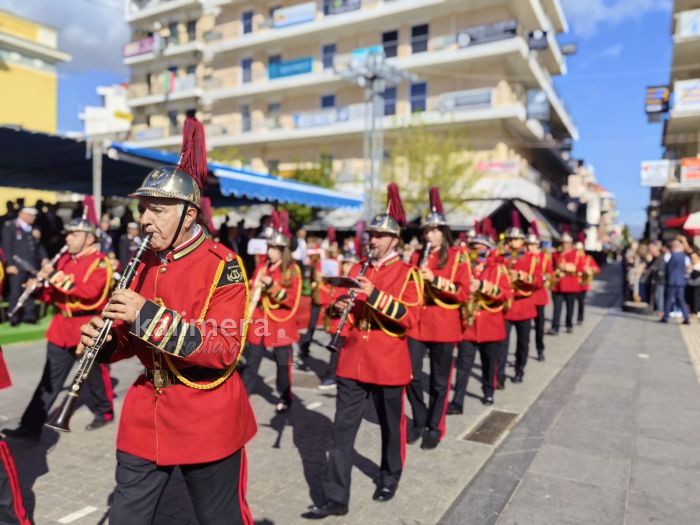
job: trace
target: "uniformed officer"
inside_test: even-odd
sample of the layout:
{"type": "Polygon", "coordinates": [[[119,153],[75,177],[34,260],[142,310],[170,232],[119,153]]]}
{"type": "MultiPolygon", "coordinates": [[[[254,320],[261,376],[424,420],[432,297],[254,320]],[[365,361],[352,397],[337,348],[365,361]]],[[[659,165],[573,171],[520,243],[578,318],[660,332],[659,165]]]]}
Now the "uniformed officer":
{"type": "Polygon", "coordinates": [[[453,349],[461,339],[462,327],[459,309],[469,296],[470,270],[467,256],[464,250],[452,246],[452,237],[437,188],[431,188],[429,193],[430,199],[430,211],[422,225],[424,249],[413,254],[411,263],[419,268],[424,284],[424,303],[421,307],[419,321],[409,332],[408,345],[411,356],[413,379],[406,390],[413,414],[413,425],[407,436],[408,443],[412,443],[422,436],[421,449],[435,449],[445,434],[445,420],[453,361],[453,349]],[[429,403],[427,407],[423,399],[422,371],[423,360],[427,350],[430,361],[429,403]]]}
{"type": "MultiPolygon", "coordinates": [[[[406,334],[416,321],[422,293],[421,279],[415,267],[402,261],[398,252],[400,230],[405,223],[405,217],[396,185],[390,184],[389,189],[389,205],[387,211],[374,217],[368,228],[371,263],[364,276],[360,276],[361,267],[357,265],[349,272],[361,284],[350,315],[351,326],[340,354],[337,372],[337,400],[334,427],[334,443],[329,453],[323,486],[325,499],[320,505],[311,507],[303,516],[309,519],[321,519],[331,515],[345,515],[348,511],[352,467],[354,460],[354,442],[363,417],[366,403],[370,397],[375,406],[381,428],[382,444],[380,475],[373,497],[374,501],[385,502],[393,498],[403,470],[406,432],[403,405],[404,390],[411,378],[411,366],[406,334]]],[[[347,298],[335,302],[336,313],[351,305],[347,298]]]]}
{"type": "Polygon", "coordinates": [[[554,304],[552,324],[548,334],[556,336],[559,332],[563,304],[566,303],[566,333],[573,333],[573,321],[575,301],[581,290],[580,276],[584,269],[585,257],[573,248],[573,237],[566,231],[562,236],[561,250],[552,257],[555,270],[554,282],[552,290],[554,304]]]}
{"type": "Polygon", "coordinates": [[[289,233],[285,225],[284,215],[273,212],[273,219],[275,231],[268,241],[267,258],[265,263],[257,268],[253,278],[251,310],[252,323],[246,353],[246,365],[242,373],[247,390],[252,393],[258,380],[258,370],[266,348],[272,349],[277,365],[276,387],[279,395],[276,411],[280,413],[288,410],[292,401],[292,384],[293,344],[300,341],[296,319],[301,299],[302,283],[301,271],[298,264],[291,258],[289,233]]]}
{"type": "Polygon", "coordinates": [[[523,381],[524,373],[528,358],[531,324],[537,314],[533,293],[542,286],[542,276],[536,256],[524,250],[525,235],[519,226],[514,226],[507,230],[505,236],[506,246],[504,256],[504,263],[508,271],[513,291],[513,300],[505,315],[506,321],[506,338],[503,345],[499,362],[498,380],[500,385],[505,385],[507,360],[511,328],[515,329],[517,338],[515,356],[515,374],[512,380],[515,384],[523,381]]]}
{"type": "MultiPolygon", "coordinates": [[[[39,298],[45,303],[55,305],[59,311],[52,319],[46,334],[47,340],[47,358],[41,379],[28,406],[24,412],[18,428],[3,431],[7,436],[34,440],[38,440],[48,416],[48,411],[60,392],[79,354],[76,349],[80,340],[80,328],[90,316],[97,315],[107,303],[112,280],[112,269],[105,255],[99,251],[98,239],[94,226],[84,219],[75,219],[65,227],[67,252],[58,259],[55,269],[47,263],[36,276],[39,283],[48,283],[39,291],[39,298]]],[[[90,431],[113,421],[112,386],[106,365],[93,367],[88,377],[87,387],[91,395],[91,408],[95,416],[93,422],[86,427],[90,431]]],[[[34,287],[35,281],[31,280],[25,285],[34,287]]]]}
{"type": "Polygon", "coordinates": [[[495,252],[496,248],[492,240],[487,235],[477,234],[470,243],[471,276],[470,295],[462,309],[463,328],[462,339],[458,346],[456,383],[453,398],[448,408],[448,414],[461,414],[468,382],[478,349],[482,368],[482,404],[491,405],[494,401],[494,391],[497,386],[498,361],[500,349],[506,336],[504,310],[512,295],[508,271],[495,252]]]}
{"type": "Polygon", "coordinates": [[[532,298],[537,311],[537,315],[534,321],[536,350],[539,361],[544,361],[545,357],[544,353],[545,349],[544,337],[545,329],[545,307],[550,301],[548,291],[551,285],[553,274],[552,256],[550,252],[541,249],[541,242],[538,235],[533,232],[528,234],[525,241],[528,251],[538,258],[538,263],[542,276],[542,286],[534,291],[532,298]]]}
{"type": "MultiPolygon", "coordinates": [[[[115,321],[111,339],[112,361],[136,356],[146,368],[126,394],[117,439],[116,485],[110,511],[110,525],[143,525],[152,523],[159,500],[175,467],[179,466],[184,477],[198,521],[203,524],[253,524],[246,500],[246,459],[244,446],[256,432],[256,423],[242,382],[235,368],[245,343],[247,321],[245,307],[248,296],[247,280],[241,259],[228,249],[208,239],[198,221],[203,221],[200,211],[200,182],[206,175],[206,159],[201,125],[190,116],[185,124],[184,154],[180,167],[166,166],[152,171],[132,196],[138,197],[141,212],[140,225],[144,234],[151,235],[150,249],[139,266],[130,289],[115,291],[102,315],[115,321]]],[[[91,346],[103,322],[96,318],[82,328],[82,344],[91,346]]]]}

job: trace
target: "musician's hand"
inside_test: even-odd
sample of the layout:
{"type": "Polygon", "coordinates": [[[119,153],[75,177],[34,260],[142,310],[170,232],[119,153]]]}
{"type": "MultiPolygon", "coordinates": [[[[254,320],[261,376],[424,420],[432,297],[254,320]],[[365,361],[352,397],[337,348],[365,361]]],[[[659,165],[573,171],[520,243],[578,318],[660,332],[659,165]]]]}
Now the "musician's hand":
{"type": "Polygon", "coordinates": [[[373,292],[375,288],[373,284],[367,277],[363,276],[359,276],[355,279],[360,283],[360,292],[366,294],[364,295],[370,296],[372,292],[373,292]]]}
{"type": "MultiPolygon", "coordinates": [[[[86,347],[93,346],[98,335],[101,329],[104,325],[104,320],[99,317],[94,317],[89,320],[87,324],[82,325],[80,329],[81,335],[80,341],[76,350],[76,355],[81,355],[86,347]]],[[[112,339],[112,335],[107,335],[107,343],[112,339]]]]}
{"type": "Polygon", "coordinates": [[[337,312],[341,312],[347,308],[350,302],[348,298],[341,298],[343,299],[339,299],[333,303],[333,307],[337,312]]]}
{"type": "Polygon", "coordinates": [[[41,270],[37,273],[37,279],[42,280],[44,280],[48,278],[51,273],[53,273],[54,269],[50,264],[47,264],[42,266],[41,270]]]}
{"type": "Polygon", "coordinates": [[[128,289],[119,289],[115,290],[108,304],[103,311],[104,317],[115,320],[121,320],[132,324],[146,301],[144,297],[133,291],[128,289]]]}
{"type": "Polygon", "coordinates": [[[471,279],[470,284],[470,292],[475,292],[479,289],[481,285],[481,281],[478,279],[471,279]]]}
{"type": "Polygon", "coordinates": [[[18,270],[17,266],[12,265],[8,265],[6,269],[7,274],[11,275],[15,275],[19,274],[19,270],[18,270]]]}
{"type": "Polygon", "coordinates": [[[37,279],[35,278],[29,278],[22,286],[25,288],[31,288],[36,287],[37,283],[37,279]]]}
{"type": "Polygon", "coordinates": [[[272,283],[272,279],[271,277],[266,275],[261,278],[261,282],[267,287],[271,285],[272,283]]]}
{"type": "Polygon", "coordinates": [[[422,276],[425,281],[432,282],[435,277],[434,273],[428,268],[423,266],[420,270],[422,276]]]}
{"type": "Polygon", "coordinates": [[[509,277],[511,281],[515,281],[519,280],[519,272],[516,270],[509,270],[509,277]]]}

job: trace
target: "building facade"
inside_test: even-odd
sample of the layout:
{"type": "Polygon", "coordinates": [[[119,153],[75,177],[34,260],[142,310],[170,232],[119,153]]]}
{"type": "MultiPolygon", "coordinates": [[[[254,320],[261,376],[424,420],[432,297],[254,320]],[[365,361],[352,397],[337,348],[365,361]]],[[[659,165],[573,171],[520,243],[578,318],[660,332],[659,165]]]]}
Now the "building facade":
{"type": "Polygon", "coordinates": [[[383,95],[384,150],[389,157],[396,134],[417,120],[438,134],[449,128],[467,138],[470,145],[464,152],[480,180],[470,194],[457,196],[474,201],[462,219],[465,224],[495,207],[494,201],[521,201],[549,215],[549,223],[572,222],[574,216],[566,209],[564,189],[571,171],[563,153],[579,135],[552,79],[566,72],[565,58],[555,37],[568,28],[559,0],[328,0],[301,2],[297,0],[254,1],[228,0],[127,0],[126,15],[134,37],[124,50],[124,61],[130,68],[129,104],[134,116],[131,140],[142,147],[178,149],[184,112],[194,109],[206,126],[208,147],[255,171],[292,175],[297,168],[330,164],[335,187],[356,192],[365,189],[367,162],[364,157],[365,96],[364,89],[343,79],[349,68],[360,67],[368,53],[382,52],[388,65],[412,74],[415,81],[386,86],[383,95]]]}
{"type": "Polygon", "coordinates": [[[57,128],[57,65],[70,60],[70,55],[58,49],[58,33],[54,28],[20,17],[9,12],[0,10],[0,97],[3,101],[0,105],[0,125],[18,125],[31,130],[53,133],[57,128]]]}

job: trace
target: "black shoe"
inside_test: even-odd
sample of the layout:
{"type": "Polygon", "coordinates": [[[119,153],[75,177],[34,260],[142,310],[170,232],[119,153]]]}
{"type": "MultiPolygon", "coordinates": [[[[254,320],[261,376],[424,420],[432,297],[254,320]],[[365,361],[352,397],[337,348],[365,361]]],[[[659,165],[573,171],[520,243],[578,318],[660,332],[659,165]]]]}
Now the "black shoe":
{"type": "Polygon", "coordinates": [[[523,373],[518,373],[510,380],[514,383],[522,383],[523,381],[523,373]]]}
{"type": "Polygon", "coordinates": [[[19,427],[15,429],[3,429],[2,434],[7,437],[14,439],[19,439],[29,441],[38,442],[41,436],[41,432],[34,432],[26,429],[22,427],[19,427]]]}
{"type": "Polygon", "coordinates": [[[88,424],[85,428],[86,431],[90,431],[98,429],[103,427],[113,422],[113,419],[105,419],[96,417],[92,422],[88,424]]]}
{"type": "Polygon", "coordinates": [[[537,361],[542,362],[546,361],[545,360],[545,357],[544,353],[539,353],[537,357],[537,361]]]}
{"type": "Polygon", "coordinates": [[[497,387],[498,390],[505,390],[506,386],[505,381],[504,382],[500,382],[499,380],[497,387]]]}
{"type": "Polygon", "coordinates": [[[310,507],[308,511],[302,514],[301,517],[312,520],[318,520],[323,519],[329,516],[342,516],[348,514],[348,506],[337,503],[329,500],[323,504],[318,506],[315,505],[310,507]]]}
{"type": "Polygon", "coordinates": [[[392,499],[395,494],[397,489],[397,485],[385,485],[387,484],[378,486],[374,493],[372,497],[373,500],[379,502],[386,502],[392,499]]]}
{"type": "Polygon", "coordinates": [[[459,415],[463,414],[463,409],[462,405],[457,404],[453,402],[449,404],[447,410],[447,415],[459,415]]]}
{"type": "Polygon", "coordinates": [[[658,322],[663,323],[668,323],[668,319],[662,318],[658,320],[660,321],[658,322]]]}
{"type": "Polygon", "coordinates": [[[559,331],[558,330],[550,329],[546,332],[546,335],[555,336],[559,335],[559,331]]]}
{"type": "Polygon", "coordinates": [[[288,401],[280,400],[276,406],[275,411],[278,414],[284,413],[288,411],[291,405],[291,401],[288,401]]]}
{"type": "Polygon", "coordinates": [[[407,433],[407,437],[406,439],[408,444],[412,444],[416,442],[423,434],[425,428],[419,427],[412,427],[407,433]]]}
{"type": "Polygon", "coordinates": [[[494,398],[491,396],[484,396],[482,399],[482,404],[485,405],[493,405],[494,402],[494,398]]]}
{"type": "Polygon", "coordinates": [[[690,323],[689,319],[685,319],[682,323],[682,324],[687,325],[691,324],[690,323]]]}
{"type": "Polygon", "coordinates": [[[577,323],[577,325],[581,326],[583,324],[583,320],[578,320],[577,323]]]}
{"type": "Polygon", "coordinates": [[[421,445],[421,449],[428,449],[428,450],[437,448],[440,442],[440,434],[430,431],[425,433],[421,445]]]}
{"type": "Polygon", "coordinates": [[[566,329],[566,333],[569,334],[573,333],[573,327],[567,327],[566,329]]]}

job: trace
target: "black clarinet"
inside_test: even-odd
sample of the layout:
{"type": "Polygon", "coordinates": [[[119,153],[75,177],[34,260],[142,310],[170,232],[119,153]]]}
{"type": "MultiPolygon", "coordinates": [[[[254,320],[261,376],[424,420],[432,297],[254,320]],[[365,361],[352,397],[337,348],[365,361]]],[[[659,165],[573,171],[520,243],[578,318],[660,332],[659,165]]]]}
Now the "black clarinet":
{"type": "MultiPolygon", "coordinates": [[[[355,289],[351,289],[349,295],[349,301],[342,313],[336,330],[329,343],[326,347],[330,352],[338,352],[340,348],[341,333],[351,311],[353,309],[357,293],[355,289]]],[[[372,261],[372,259],[368,253],[359,273],[358,277],[364,276],[372,261]]]]}
{"type": "MultiPolygon", "coordinates": [[[[38,280],[35,280],[34,286],[25,286],[25,289],[18,299],[15,305],[9,313],[7,317],[12,317],[23,307],[25,303],[34,292],[38,288],[40,284],[38,280]]],[[[35,277],[38,272],[33,268],[23,259],[15,255],[12,259],[35,277]]],[[[52,267],[56,265],[61,256],[67,251],[68,246],[64,245],[58,253],[53,257],[49,263],[52,267]]]]}
{"type": "MultiPolygon", "coordinates": [[[[113,323],[113,319],[107,319],[91,347],[85,349],[79,363],[70,389],[60,406],[50,414],[45,426],[52,429],[64,432],[70,432],[69,424],[76,407],[80,391],[90,372],[101,350],[106,342],[113,323]]],[[[136,271],[144,254],[150,245],[152,234],[147,234],[133,257],[124,271],[116,289],[127,289],[136,275],[136,271]]]]}

